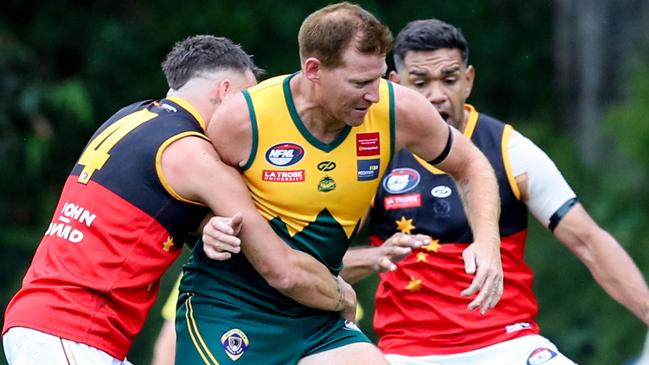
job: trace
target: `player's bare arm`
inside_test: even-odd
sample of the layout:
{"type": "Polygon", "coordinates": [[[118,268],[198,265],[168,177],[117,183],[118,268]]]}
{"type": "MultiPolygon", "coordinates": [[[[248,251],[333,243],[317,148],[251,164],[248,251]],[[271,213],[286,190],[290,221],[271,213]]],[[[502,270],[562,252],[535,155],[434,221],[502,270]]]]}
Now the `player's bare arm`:
{"type": "Polygon", "coordinates": [[[576,201],[575,194],[554,163],[546,153],[527,138],[514,131],[509,142],[510,162],[521,197],[531,212],[541,224],[550,228],[558,239],[585,264],[597,282],[610,296],[623,305],[645,323],[649,325],[649,290],[642,274],[637,266],[616,239],[594,221],[582,205],[576,201]],[[557,214],[564,211],[568,207],[565,213],[557,214]]]}
{"type": "Polygon", "coordinates": [[[420,93],[398,85],[394,85],[397,110],[396,114],[397,128],[397,149],[404,147],[428,161],[433,161],[443,154],[449,140],[449,132],[453,133],[449,153],[437,166],[454,178],[462,194],[462,198],[474,236],[474,242],[463,253],[467,273],[476,275],[471,285],[461,293],[465,297],[480,292],[467,308],[471,310],[479,307],[482,314],[495,306],[503,293],[503,275],[500,254],[500,243],[498,225],[500,205],[498,187],[492,167],[484,156],[467,138],[444,122],[435,109],[420,93]]]}
{"type": "Polygon", "coordinates": [[[645,324],[649,325],[649,290],[641,272],[616,239],[598,225],[589,215],[581,204],[577,203],[560,222],[554,231],[555,236],[567,247],[586,265],[597,282],[609,295],[628,309],[645,324]]]}
{"type": "Polygon", "coordinates": [[[353,320],[356,303],[356,296],[351,286],[333,276],[324,266],[307,254],[290,248],[275,235],[270,226],[257,211],[238,171],[222,162],[209,141],[196,137],[185,137],[171,144],[162,156],[162,166],[169,183],[178,194],[189,200],[204,202],[219,216],[233,217],[240,213],[245,224],[241,224],[240,238],[243,243],[242,250],[251,263],[270,285],[301,304],[324,310],[340,311],[353,320]]]}

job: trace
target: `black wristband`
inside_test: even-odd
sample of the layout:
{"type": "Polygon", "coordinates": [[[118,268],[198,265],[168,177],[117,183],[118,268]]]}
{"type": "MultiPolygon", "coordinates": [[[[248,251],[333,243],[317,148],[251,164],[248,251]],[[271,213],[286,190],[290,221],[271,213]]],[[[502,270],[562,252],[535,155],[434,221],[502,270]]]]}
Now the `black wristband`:
{"type": "Polygon", "coordinates": [[[441,163],[448,155],[450,151],[451,147],[453,143],[453,132],[450,126],[448,126],[448,129],[449,133],[446,145],[441,153],[434,159],[430,161],[428,161],[430,165],[435,165],[441,163]]]}

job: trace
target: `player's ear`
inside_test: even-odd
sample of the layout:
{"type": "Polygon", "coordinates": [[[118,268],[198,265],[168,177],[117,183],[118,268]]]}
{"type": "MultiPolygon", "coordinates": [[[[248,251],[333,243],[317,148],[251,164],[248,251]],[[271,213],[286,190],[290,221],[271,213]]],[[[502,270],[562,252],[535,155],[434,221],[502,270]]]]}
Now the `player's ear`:
{"type": "Polygon", "coordinates": [[[469,65],[466,70],[465,75],[465,84],[464,96],[466,100],[470,95],[472,90],[472,89],[476,73],[476,72],[475,68],[471,65],[469,65]]]}
{"type": "Polygon", "coordinates": [[[389,80],[395,83],[400,83],[400,79],[398,74],[395,70],[389,72],[388,77],[389,80]]]}
{"type": "Polygon", "coordinates": [[[320,74],[322,67],[321,61],[314,57],[310,57],[305,60],[304,64],[303,69],[304,74],[307,79],[313,82],[319,82],[320,78],[320,74]]]}
{"type": "Polygon", "coordinates": [[[211,96],[210,100],[213,100],[213,103],[217,104],[222,102],[227,95],[231,89],[231,81],[228,79],[224,79],[216,83],[215,83],[211,91],[211,96]]]}
{"type": "Polygon", "coordinates": [[[230,92],[231,88],[231,81],[228,79],[223,79],[219,84],[218,90],[220,99],[223,100],[228,93],[230,92]]]}

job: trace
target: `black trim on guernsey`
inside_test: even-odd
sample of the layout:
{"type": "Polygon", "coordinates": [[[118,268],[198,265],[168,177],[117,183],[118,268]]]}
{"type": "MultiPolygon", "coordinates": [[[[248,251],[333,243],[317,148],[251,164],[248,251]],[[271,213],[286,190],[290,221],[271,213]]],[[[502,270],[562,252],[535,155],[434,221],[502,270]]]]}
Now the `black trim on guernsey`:
{"type": "Polygon", "coordinates": [[[556,212],[550,217],[548,227],[551,231],[555,231],[554,230],[560,222],[571,209],[578,201],[576,197],[574,197],[565,202],[562,206],[558,208],[556,212]]]}
{"type": "Polygon", "coordinates": [[[448,155],[452,146],[453,142],[453,134],[452,130],[450,126],[448,126],[448,129],[449,133],[446,145],[443,150],[434,160],[428,161],[430,165],[435,165],[441,163],[448,155]]]}

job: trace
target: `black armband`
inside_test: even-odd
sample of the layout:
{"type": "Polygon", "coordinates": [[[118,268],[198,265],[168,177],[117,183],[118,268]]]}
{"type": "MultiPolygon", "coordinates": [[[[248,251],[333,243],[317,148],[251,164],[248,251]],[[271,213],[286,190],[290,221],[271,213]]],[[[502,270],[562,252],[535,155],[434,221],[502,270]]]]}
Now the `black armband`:
{"type": "Polygon", "coordinates": [[[441,163],[448,155],[452,146],[453,142],[453,132],[450,126],[448,126],[449,135],[447,140],[446,145],[441,153],[434,159],[430,161],[428,161],[429,164],[434,165],[441,163]]]}
{"type": "Polygon", "coordinates": [[[550,218],[549,221],[548,227],[552,232],[556,228],[559,223],[578,201],[576,197],[568,200],[560,207],[555,212],[550,218]]]}

